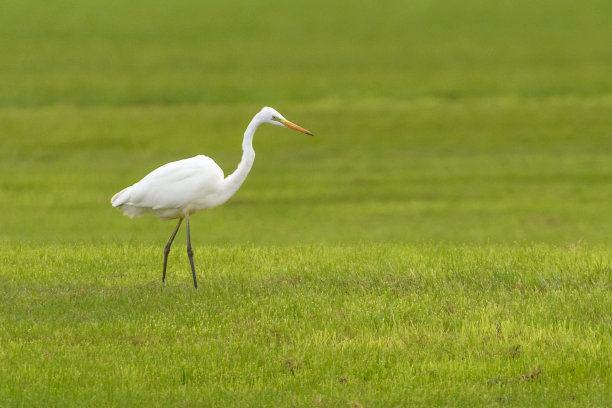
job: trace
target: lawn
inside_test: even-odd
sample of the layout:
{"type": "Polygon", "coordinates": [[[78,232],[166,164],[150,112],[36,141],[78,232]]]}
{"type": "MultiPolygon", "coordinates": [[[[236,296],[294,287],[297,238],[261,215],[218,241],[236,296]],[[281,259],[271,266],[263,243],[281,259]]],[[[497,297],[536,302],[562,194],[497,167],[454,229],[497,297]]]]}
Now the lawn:
{"type": "Polygon", "coordinates": [[[611,350],[612,334],[612,55],[610,49],[612,6],[608,1],[485,2],[394,1],[366,4],[315,1],[286,3],[233,1],[207,4],[197,1],[8,1],[0,7],[0,302],[0,406],[555,406],[609,406],[612,402],[611,350]],[[229,175],[240,159],[241,136],[251,117],[266,104],[315,133],[314,138],[268,125],[259,129],[253,142],[258,158],[241,190],[224,206],[193,216],[191,230],[200,287],[193,289],[182,229],[170,256],[166,285],[161,284],[162,249],[175,224],[150,217],[131,220],[109,205],[110,196],[163,163],[203,153],[212,156],[229,175]]]}
{"type": "Polygon", "coordinates": [[[123,244],[58,246],[3,248],[0,258],[14,273],[3,274],[2,297],[9,305],[2,315],[2,401],[25,406],[195,406],[336,406],[477,405],[557,406],[566,404],[608,406],[610,383],[610,275],[612,260],[607,250],[571,246],[556,248],[540,245],[524,248],[429,245],[406,246],[385,244],[349,247],[312,246],[272,247],[242,246],[208,246],[196,252],[200,268],[200,288],[192,289],[186,257],[174,255],[166,286],[160,283],[159,247],[123,244]]]}

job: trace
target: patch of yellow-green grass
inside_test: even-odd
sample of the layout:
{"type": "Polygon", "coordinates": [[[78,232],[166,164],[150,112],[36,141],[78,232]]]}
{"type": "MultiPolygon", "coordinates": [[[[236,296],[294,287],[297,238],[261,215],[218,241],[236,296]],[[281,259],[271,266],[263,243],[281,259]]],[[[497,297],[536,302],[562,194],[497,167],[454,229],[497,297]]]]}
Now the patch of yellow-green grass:
{"type": "Polygon", "coordinates": [[[161,284],[161,246],[101,245],[7,246],[0,251],[3,310],[1,317],[0,399],[9,405],[42,406],[176,405],[343,406],[353,403],[365,406],[426,405],[477,405],[544,406],[557,405],[604,406],[609,402],[611,337],[610,324],[612,269],[609,251],[592,247],[507,246],[375,245],[349,247],[202,247],[195,249],[200,286],[194,290],[183,247],[172,252],[166,285],[161,284]]]}

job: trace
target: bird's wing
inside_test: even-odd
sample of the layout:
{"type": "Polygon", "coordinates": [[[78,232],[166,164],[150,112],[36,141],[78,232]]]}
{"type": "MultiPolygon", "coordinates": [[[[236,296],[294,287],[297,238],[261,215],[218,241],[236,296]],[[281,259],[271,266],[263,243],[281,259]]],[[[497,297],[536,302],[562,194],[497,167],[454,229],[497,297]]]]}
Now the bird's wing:
{"type": "Polygon", "coordinates": [[[203,199],[208,195],[216,193],[219,183],[225,178],[222,170],[210,157],[199,155],[188,159],[168,163],[154,170],[137,183],[132,186],[125,192],[129,194],[121,204],[128,204],[134,206],[154,209],[179,208],[192,202],[203,199]]]}

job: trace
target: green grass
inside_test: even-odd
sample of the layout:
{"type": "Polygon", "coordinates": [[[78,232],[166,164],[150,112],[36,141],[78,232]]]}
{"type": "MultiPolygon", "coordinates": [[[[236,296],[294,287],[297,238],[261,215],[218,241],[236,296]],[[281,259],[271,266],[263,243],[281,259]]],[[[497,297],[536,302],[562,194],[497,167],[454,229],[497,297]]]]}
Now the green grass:
{"type": "MultiPolygon", "coordinates": [[[[358,102],[345,106],[310,103],[290,107],[285,116],[312,129],[318,135],[313,138],[278,128],[262,127],[255,137],[256,161],[252,172],[239,193],[226,206],[194,216],[194,241],[203,244],[257,244],[396,242],[445,241],[475,243],[537,242],[560,243],[573,242],[610,243],[612,238],[612,187],[612,136],[612,98],[589,100],[556,98],[538,102],[509,99],[490,99],[460,102],[431,100],[406,103],[358,102]]],[[[249,105],[210,107],[200,105],[185,107],[156,107],[88,108],[58,107],[6,109],[0,112],[0,133],[10,135],[1,154],[0,204],[11,216],[0,219],[0,240],[37,242],[110,241],[118,240],[161,244],[170,235],[173,225],[151,218],[128,221],[109,205],[110,196],[165,162],[204,153],[216,159],[229,174],[240,159],[241,134],[257,107],[249,105]]]]}
{"type": "Polygon", "coordinates": [[[173,254],[166,287],[159,282],[160,247],[153,246],[109,244],[41,247],[15,246],[1,251],[0,260],[12,266],[13,273],[2,272],[2,297],[7,304],[2,311],[2,362],[0,399],[26,405],[132,405],[347,406],[352,402],[366,406],[494,404],[604,406],[609,402],[611,284],[612,258],[607,250],[572,246],[557,248],[539,245],[527,247],[422,245],[418,246],[376,245],[350,247],[298,246],[288,248],[234,247],[206,247],[197,251],[201,288],[192,290],[185,254],[173,254]]]}
{"type": "Polygon", "coordinates": [[[89,105],[225,103],[288,104],[297,101],[332,99],[347,101],[368,98],[414,99],[424,97],[456,98],[507,95],[530,97],[557,95],[596,96],[612,91],[612,58],[610,51],[612,8],[608,0],[590,0],[584,3],[567,0],[497,2],[474,0],[461,2],[384,0],[380,3],[310,0],[288,2],[231,0],[204,4],[197,0],[180,0],[170,3],[162,0],[108,1],[54,0],[6,0],[0,15],[0,46],[4,53],[0,63],[0,105],[25,106],[63,103],[89,105]]]}
{"type": "Polygon", "coordinates": [[[0,5],[0,334],[0,406],[581,406],[611,406],[612,276],[612,102],[611,3],[607,1],[412,1],[354,2],[138,1],[10,0],[0,5]],[[162,249],[175,224],[147,217],[130,221],[109,205],[109,197],[163,163],[203,153],[212,156],[228,174],[240,159],[241,134],[254,113],[267,104],[316,134],[313,138],[274,127],[262,127],[254,138],[257,155],[252,173],[236,196],[222,207],[197,214],[190,220],[200,286],[193,290],[182,230],[171,254],[168,283],[160,284],[162,249]]]}

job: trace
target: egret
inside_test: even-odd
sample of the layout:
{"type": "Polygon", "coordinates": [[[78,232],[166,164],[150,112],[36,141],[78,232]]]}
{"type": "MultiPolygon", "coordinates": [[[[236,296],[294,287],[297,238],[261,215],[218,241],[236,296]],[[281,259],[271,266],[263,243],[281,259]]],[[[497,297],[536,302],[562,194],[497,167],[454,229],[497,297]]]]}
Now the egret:
{"type": "Polygon", "coordinates": [[[112,206],[120,209],[123,213],[131,218],[150,213],[164,219],[179,219],[164,249],[162,282],[165,282],[168,255],[173,241],[184,219],[186,224],[187,236],[187,250],[192,272],[194,287],[197,288],[197,283],[190,237],[189,216],[198,211],[215,207],[224,203],[235,194],[245,180],[251,169],[255,158],[255,154],[252,144],[254,134],[260,125],[266,123],[293,129],[309,135],[312,133],[286,119],[273,108],[265,107],[253,117],[244,134],[242,145],[243,154],[236,170],[227,177],[212,158],[202,155],[168,163],[154,170],[139,181],[115,194],[111,200],[112,206]]]}

